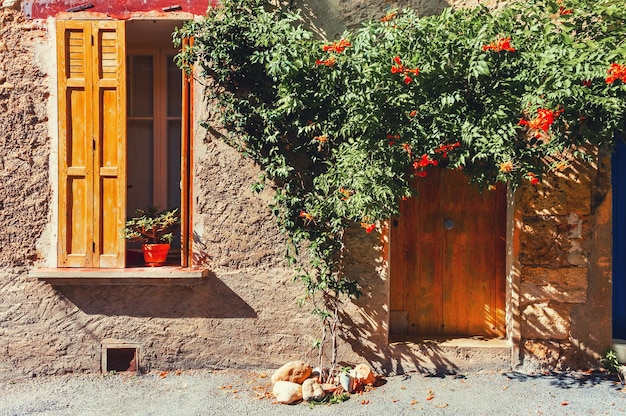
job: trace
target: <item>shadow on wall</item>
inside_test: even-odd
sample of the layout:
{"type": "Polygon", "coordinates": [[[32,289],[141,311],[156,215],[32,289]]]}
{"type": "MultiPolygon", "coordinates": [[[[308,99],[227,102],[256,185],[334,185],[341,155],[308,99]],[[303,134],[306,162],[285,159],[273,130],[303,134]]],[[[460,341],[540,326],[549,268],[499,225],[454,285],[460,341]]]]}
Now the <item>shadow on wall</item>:
{"type": "Polygon", "coordinates": [[[114,316],[176,318],[215,318],[219,319],[240,318],[257,318],[257,312],[225,284],[215,276],[211,276],[194,285],[154,286],[141,285],[133,286],[114,285],[106,286],[59,286],[54,288],[86,314],[114,316]]]}
{"type": "Polygon", "coordinates": [[[210,263],[212,259],[207,252],[207,247],[201,236],[197,232],[193,231],[193,243],[192,264],[196,267],[202,268],[209,267],[210,263]]]}
{"type": "MultiPolygon", "coordinates": [[[[459,369],[453,362],[445,357],[448,353],[435,342],[412,343],[400,342],[387,343],[387,338],[380,336],[375,336],[376,328],[372,325],[354,322],[351,314],[341,313],[340,318],[344,325],[343,338],[351,347],[353,351],[375,368],[385,374],[403,374],[413,371],[424,373],[456,373],[459,369]]],[[[368,303],[366,302],[360,305],[364,314],[371,316],[372,310],[367,307],[368,303]]]]}
{"type": "Polygon", "coordinates": [[[396,342],[388,343],[386,327],[388,320],[388,287],[385,274],[380,272],[384,268],[382,250],[379,235],[365,235],[361,228],[349,230],[346,234],[345,269],[347,275],[359,282],[362,297],[353,301],[353,305],[341,311],[340,320],[343,326],[342,337],[355,353],[375,368],[388,374],[401,374],[411,371],[446,373],[458,371],[457,366],[446,357],[446,351],[435,342],[413,343],[396,342]]]}
{"type": "MultiPolygon", "coordinates": [[[[599,353],[610,344],[610,260],[610,212],[606,197],[610,189],[605,159],[601,159],[601,166],[572,163],[563,171],[547,176],[539,185],[522,187],[516,196],[517,256],[519,263],[518,278],[508,283],[510,292],[519,295],[519,303],[511,304],[509,329],[519,325],[519,362],[523,365],[537,366],[546,369],[581,369],[597,366],[599,353]]],[[[395,373],[405,372],[412,366],[419,371],[454,371],[462,358],[456,354],[451,357],[449,348],[434,342],[389,342],[387,335],[389,316],[389,287],[381,242],[375,235],[367,235],[360,229],[346,233],[346,274],[360,283],[362,297],[345,306],[341,319],[343,326],[343,338],[357,354],[375,367],[395,373]]]]}
{"type": "Polygon", "coordinates": [[[525,187],[517,198],[520,244],[519,260],[521,268],[518,292],[520,296],[519,315],[521,334],[520,357],[523,364],[539,364],[543,368],[568,369],[597,367],[599,354],[611,344],[611,321],[611,267],[610,158],[603,148],[596,163],[589,164],[573,161],[564,170],[548,176],[536,187],[525,187]]]}

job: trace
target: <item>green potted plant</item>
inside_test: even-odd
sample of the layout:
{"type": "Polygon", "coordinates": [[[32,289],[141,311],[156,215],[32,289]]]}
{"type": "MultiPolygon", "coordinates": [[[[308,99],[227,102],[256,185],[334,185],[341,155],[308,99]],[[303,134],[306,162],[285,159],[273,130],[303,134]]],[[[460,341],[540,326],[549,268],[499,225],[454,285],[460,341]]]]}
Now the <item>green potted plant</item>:
{"type": "Polygon", "coordinates": [[[144,209],[137,209],[135,216],[128,219],[125,225],[125,238],[129,241],[142,242],[142,249],[145,263],[149,266],[160,266],[164,264],[166,260],[174,234],[180,227],[180,217],[178,208],[164,210],[160,210],[154,206],[150,206],[144,209]]]}

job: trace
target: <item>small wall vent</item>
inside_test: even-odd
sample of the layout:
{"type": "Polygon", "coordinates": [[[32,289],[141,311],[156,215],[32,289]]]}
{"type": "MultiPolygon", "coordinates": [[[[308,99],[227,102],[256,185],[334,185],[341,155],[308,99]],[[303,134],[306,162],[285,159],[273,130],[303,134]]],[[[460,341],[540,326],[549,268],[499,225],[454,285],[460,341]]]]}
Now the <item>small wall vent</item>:
{"type": "Polygon", "coordinates": [[[102,341],[101,366],[102,373],[117,372],[139,372],[140,368],[140,349],[138,343],[130,341],[115,339],[106,339],[102,341]]]}

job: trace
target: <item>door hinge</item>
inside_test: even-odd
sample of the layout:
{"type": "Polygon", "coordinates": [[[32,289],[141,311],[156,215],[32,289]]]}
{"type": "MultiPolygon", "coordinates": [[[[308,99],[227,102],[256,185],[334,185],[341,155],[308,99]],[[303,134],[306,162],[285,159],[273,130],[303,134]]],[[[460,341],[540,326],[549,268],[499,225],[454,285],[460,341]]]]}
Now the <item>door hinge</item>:
{"type": "Polygon", "coordinates": [[[96,142],[95,138],[92,138],[92,145],[94,152],[96,149],[96,142]]]}
{"type": "Polygon", "coordinates": [[[95,253],[96,251],[96,246],[95,242],[92,242],[92,252],[95,253]]]}

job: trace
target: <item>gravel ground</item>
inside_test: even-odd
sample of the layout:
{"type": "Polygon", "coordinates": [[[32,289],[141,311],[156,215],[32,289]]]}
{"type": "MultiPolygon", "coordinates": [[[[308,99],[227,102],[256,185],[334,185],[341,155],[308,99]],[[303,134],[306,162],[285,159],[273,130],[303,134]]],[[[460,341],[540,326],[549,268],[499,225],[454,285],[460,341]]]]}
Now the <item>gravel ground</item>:
{"type": "Polygon", "coordinates": [[[94,375],[68,375],[3,381],[0,385],[0,415],[238,415],[407,415],[418,414],[441,415],[613,415],[626,414],[626,388],[602,373],[555,373],[539,375],[513,372],[481,373],[459,375],[431,376],[415,373],[381,379],[380,385],[361,394],[354,394],[344,403],[329,405],[318,405],[311,409],[307,403],[291,405],[275,404],[269,396],[271,373],[234,370],[204,370],[165,373],[94,375]]]}

